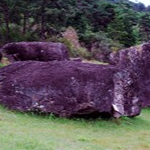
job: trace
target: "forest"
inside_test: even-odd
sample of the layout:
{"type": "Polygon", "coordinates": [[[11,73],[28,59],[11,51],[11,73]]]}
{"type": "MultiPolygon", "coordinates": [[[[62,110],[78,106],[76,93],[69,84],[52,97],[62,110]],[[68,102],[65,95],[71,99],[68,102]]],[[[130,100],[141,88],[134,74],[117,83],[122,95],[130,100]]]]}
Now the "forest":
{"type": "Polygon", "coordinates": [[[146,6],[142,3],[134,3],[127,0],[62,0],[19,0],[0,0],[0,45],[11,42],[28,41],[43,41],[62,42],[66,44],[71,50],[71,56],[76,57],[81,55],[84,57],[90,59],[96,59],[102,61],[107,60],[107,56],[110,52],[119,50],[119,49],[128,47],[140,44],[149,40],[150,36],[150,6],[146,6]],[[79,42],[80,47],[73,47],[71,42],[63,37],[64,33],[67,29],[72,29],[75,33],[77,37],[75,37],[79,42]],[[103,53],[105,57],[101,57],[103,53]],[[78,51],[74,49],[78,49],[78,51]]]}

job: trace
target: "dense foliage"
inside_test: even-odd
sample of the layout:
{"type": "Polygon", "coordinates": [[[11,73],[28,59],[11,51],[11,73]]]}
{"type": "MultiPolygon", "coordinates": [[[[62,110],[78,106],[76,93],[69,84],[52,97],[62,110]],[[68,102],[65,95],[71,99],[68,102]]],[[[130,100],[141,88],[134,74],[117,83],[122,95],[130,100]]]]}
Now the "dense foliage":
{"type": "Polygon", "coordinates": [[[90,51],[93,51],[93,55],[95,55],[95,51],[103,51],[104,53],[108,53],[111,51],[116,50],[122,47],[128,47],[149,40],[150,36],[150,6],[146,7],[143,3],[134,3],[127,0],[35,0],[0,0],[0,42],[2,46],[2,44],[14,41],[46,41],[59,41],[62,36],[62,33],[70,26],[74,28],[78,34],[81,45],[86,48],[90,51]]]}

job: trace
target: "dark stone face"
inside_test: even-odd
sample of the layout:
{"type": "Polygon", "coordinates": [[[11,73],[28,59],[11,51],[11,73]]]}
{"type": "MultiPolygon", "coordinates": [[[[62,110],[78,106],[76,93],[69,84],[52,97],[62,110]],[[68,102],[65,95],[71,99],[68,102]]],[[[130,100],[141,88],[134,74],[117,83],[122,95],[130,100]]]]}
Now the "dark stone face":
{"type": "Polygon", "coordinates": [[[143,107],[150,107],[150,43],[148,43],[142,46],[143,52],[142,54],[141,52],[141,62],[138,64],[139,68],[137,70],[137,75],[139,72],[138,81],[139,79],[140,95],[141,102],[143,107]]]}
{"type": "Polygon", "coordinates": [[[68,51],[65,45],[61,43],[43,42],[20,42],[16,43],[11,43],[4,45],[1,49],[1,50],[4,54],[11,62],[20,61],[34,60],[43,61],[51,61],[56,60],[60,61],[65,60],[69,60],[69,58],[68,51]]]}
{"type": "Polygon", "coordinates": [[[0,62],[2,58],[2,53],[0,53],[0,62]]]}

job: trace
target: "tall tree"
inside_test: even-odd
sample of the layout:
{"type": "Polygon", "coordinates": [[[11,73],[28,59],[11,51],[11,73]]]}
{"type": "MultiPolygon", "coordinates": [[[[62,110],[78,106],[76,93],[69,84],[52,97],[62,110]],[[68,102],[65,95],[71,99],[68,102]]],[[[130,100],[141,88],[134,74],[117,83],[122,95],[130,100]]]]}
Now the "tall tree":
{"type": "Polygon", "coordinates": [[[141,17],[139,25],[140,27],[140,31],[141,39],[142,41],[146,41],[150,40],[150,14],[148,11],[147,13],[143,13],[143,15],[141,17]]]}
{"type": "Polygon", "coordinates": [[[115,40],[118,41],[126,47],[128,47],[132,45],[136,44],[136,39],[134,35],[133,28],[138,22],[138,18],[137,13],[133,10],[129,4],[123,1],[118,4],[115,10],[115,18],[108,26],[107,31],[110,37],[115,40]]]}
{"type": "Polygon", "coordinates": [[[0,3],[0,11],[2,15],[2,20],[4,21],[6,32],[6,36],[5,34],[6,38],[6,42],[10,42],[10,21],[13,14],[15,10],[17,2],[17,0],[1,0],[0,3]]]}

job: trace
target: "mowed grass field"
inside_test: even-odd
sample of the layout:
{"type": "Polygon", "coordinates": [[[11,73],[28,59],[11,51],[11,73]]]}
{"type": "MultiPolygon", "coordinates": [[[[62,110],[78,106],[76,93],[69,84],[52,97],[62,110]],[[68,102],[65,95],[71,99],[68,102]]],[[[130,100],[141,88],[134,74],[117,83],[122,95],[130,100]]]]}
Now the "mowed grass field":
{"type": "Polygon", "coordinates": [[[120,124],[118,124],[112,119],[108,120],[98,119],[94,120],[74,119],[68,120],[70,119],[59,118],[52,116],[48,116],[44,117],[31,114],[23,114],[16,112],[12,112],[0,107],[0,150],[150,150],[150,109],[146,109],[142,111],[141,115],[133,119],[125,118],[120,119],[120,124]]]}

